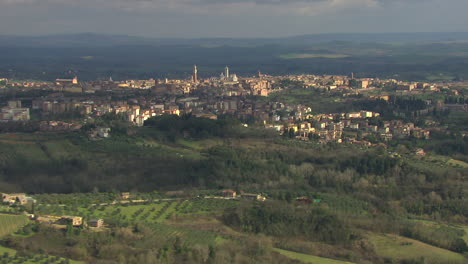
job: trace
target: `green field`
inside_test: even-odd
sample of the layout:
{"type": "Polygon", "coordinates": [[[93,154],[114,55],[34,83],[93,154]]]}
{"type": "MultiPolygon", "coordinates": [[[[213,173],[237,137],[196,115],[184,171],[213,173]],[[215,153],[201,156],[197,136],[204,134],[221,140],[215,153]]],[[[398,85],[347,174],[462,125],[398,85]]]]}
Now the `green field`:
{"type": "Polygon", "coordinates": [[[24,215],[16,215],[0,214],[0,237],[14,232],[21,227],[25,225],[29,222],[29,219],[24,215]]]}
{"type": "Polygon", "coordinates": [[[461,237],[467,244],[468,242],[468,226],[464,225],[451,224],[441,224],[437,222],[428,220],[414,219],[416,220],[412,220],[412,221],[420,223],[420,224],[428,226],[434,228],[439,228],[445,226],[445,227],[449,227],[461,230],[465,231],[464,232],[463,236],[461,237]]]}
{"type": "Polygon", "coordinates": [[[418,259],[422,258],[426,259],[427,263],[455,263],[459,264],[466,263],[466,258],[462,255],[451,251],[426,244],[416,240],[394,235],[383,235],[373,234],[369,236],[369,240],[373,245],[377,254],[382,257],[390,258],[399,260],[408,259],[418,259]]]}
{"type": "Polygon", "coordinates": [[[223,142],[217,139],[208,139],[195,141],[193,140],[180,139],[182,140],[178,140],[177,143],[182,146],[186,147],[193,150],[200,150],[204,149],[218,145],[222,143],[223,142]]]}
{"type": "Polygon", "coordinates": [[[341,261],[328,258],[319,257],[306,254],[298,253],[291,251],[275,248],[273,250],[279,253],[292,259],[295,259],[306,263],[321,264],[351,264],[352,262],[341,261]]]}
{"type": "MultiPolygon", "coordinates": [[[[421,158],[424,162],[422,166],[428,166],[424,164],[426,164],[438,167],[445,166],[449,166],[457,168],[468,168],[468,163],[467,163],[463,161],[452,158],[445,156],[433,154],[429,154],[421,158]]],[[[415,163],[418,163],[420,158],[414,158],[411,160],[415,163]]]]}
{"type": "Polygon", "coordinates": [[[464,168],[468,168],[468,163],[467,163],[463,161],[453,159],[449,159],[447,162],[449,165],[456,166],[464,168]]]}
{"type": "Polygon", "coordinates": [[[147,131],[143,127],[140,131],[142,137],[134,138],[124,138],[114,137],[106,140],[96,141],[90,141],[77,135],[63,134],[36,134],[8,133],[0,134],[0,143],[1,149],[10,151],[0,151],[0,160],[5,159],[10,159],[15,155],[20,155],[31,160],[43,160],[67,158],[77,157],[86,158],[96,158],[104,153],[113,153],[117,155],[123,153],[140,153],[159,155],[163,152],[168,153],[175,153],[179,155],[188,156],[195,158],[200,158],[198,151],[198,147],[208,147],[218,143],[213,140],[209,140],[198,142],[186,140],[182,141],[180,146],[171,146],[162,144],[149,137],[152,135],[146,135],[147,131]]]}
{"type": "Polygon", "coordinates": [[[4,247],[0,245],[0,255],[4,255],[2,254],[7,253],[10,255],[12,255],[16,254],[16,251],[12,249],[4,247]]]}

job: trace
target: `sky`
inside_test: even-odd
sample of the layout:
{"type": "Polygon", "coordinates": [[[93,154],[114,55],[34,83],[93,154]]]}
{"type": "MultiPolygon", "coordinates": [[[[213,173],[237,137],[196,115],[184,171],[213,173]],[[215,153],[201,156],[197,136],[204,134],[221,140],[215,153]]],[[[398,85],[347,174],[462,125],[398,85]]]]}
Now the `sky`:
{"type": "Polygon", "coordinates": [[[165,38],[246,37],[274,37],[326,33],[420,32],[466,32],[468,24],[468,0],[0,0],[0,35],[38,35],[88,33],[143,36],[165,38]]]}

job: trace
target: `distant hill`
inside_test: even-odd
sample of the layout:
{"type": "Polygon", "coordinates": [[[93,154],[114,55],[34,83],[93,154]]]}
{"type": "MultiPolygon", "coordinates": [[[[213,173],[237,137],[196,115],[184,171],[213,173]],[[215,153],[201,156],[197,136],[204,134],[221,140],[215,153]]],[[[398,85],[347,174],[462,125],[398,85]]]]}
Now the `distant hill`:
{"type": "Polygon", "coordinates": [[[357,33],[325,34],[306,35],[287,38],[291,40],[298,40],[310,42],[342,41],[365,42],[434,42],[459,41],[468,40],[468,32],[438,32],[434,33],[426,32],[419,32],[415,33],[357,33]]]}
{"type": "Polygon", "coordinates": [[[318,74],[349,74],[353,71],[357,76],[378,77],[396,77],[403,80],[459,80],[468,79],[468,33],[438,33],[322,34],[274,38],[241,38],[159,39],[147,37],[114,35],[80,34],[41,36],[0,36],[0,77],[15,79],[55,80],[60,77],[77,75],[82,80],[107,79],[112,76],[114,80],[160,78],[189,78],[194,64],[198,64],[200,77],[217,76],[227,64],[234,72],[242,76],[257,74],[259,70],[267,74],[313,73],[318,74]]]}
{"type": "Polygon", "coordinates": [[[344,33],[314,34],[288,37],[268,38],[204,38],[194,39],[172,38],[156,38],[136,36],[118,35],[109,35],[89,33],[61,35],[33,36],[20,36],[0,35],[0,46],[21,46],[26,47],[30,46],[41,47],[88,47],[111,46],[144,45],[200,45],[223,46],[246,46],[271,45],[292,45],[317,43],[334,41],[357,42],[380,42],[384,43],[395,42],[435,42],[458,41],[468,41],[468,32],[443,32],[441,33],[344,33]]]}
{"type": "Polygon", "coordinates": [[[84,33],[82,34],[58,35],[36,36],[10,36],[6,35],[0,36],[0,46],[21,46],[26,47],[30,46],[61,47],[86,47],[126,45],[133,45],[137,43],[144,44],[156,44],[158,40],[141,37],[137,37],[120,35],[104,35],[89,33],[84,33]]]}

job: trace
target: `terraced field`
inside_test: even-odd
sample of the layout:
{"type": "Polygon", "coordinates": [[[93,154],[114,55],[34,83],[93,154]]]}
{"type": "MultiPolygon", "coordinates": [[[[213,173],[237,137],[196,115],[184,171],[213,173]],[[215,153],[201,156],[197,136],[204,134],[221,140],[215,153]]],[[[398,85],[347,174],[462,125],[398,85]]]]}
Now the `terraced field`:
{"type": "Polygon", "coordinates": [[[96,208],[84,208],[80,210],[83,215],[88,215],[92,217],[98,217],[106,219],[111,218],[115,218],[131,222],[161,222],[165,220],[174,210],[175,206],[180,202],[178,201],[164,201],[150,204],[124,205],[117,205],[103,206],[96,208]]]}
{"type": "Polygon", "coordinates": [[[131,222],[140,222],[161,223],[173,215],[198,213],[222,211],[226,208],[237,206],[237,201],[218,199],[195,199],[193,200],[170,200],[158,201],[149,203],[109,205],[100,206],[78,207],[54,205],[39,205],[35,208],[40,214],[63,215],[78,215],[86,217],[87,219],[96,218],[110,219],[131,222]]]}

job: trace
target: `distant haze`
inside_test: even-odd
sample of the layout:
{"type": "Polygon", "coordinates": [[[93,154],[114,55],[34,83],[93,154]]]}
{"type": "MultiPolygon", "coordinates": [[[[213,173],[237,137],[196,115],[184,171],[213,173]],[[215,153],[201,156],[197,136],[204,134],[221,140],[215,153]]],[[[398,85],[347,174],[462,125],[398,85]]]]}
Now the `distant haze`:
{"type": "Polygon", "coordinates": [[[272,37],[335,32],[447,32],[465,31],[468,24],[468,0],[462,0],[0,0],[0,35],[28,35],[67,34],[85,32],[116,35],[131,35],[162,38],[248,37],[272,37]]]}

